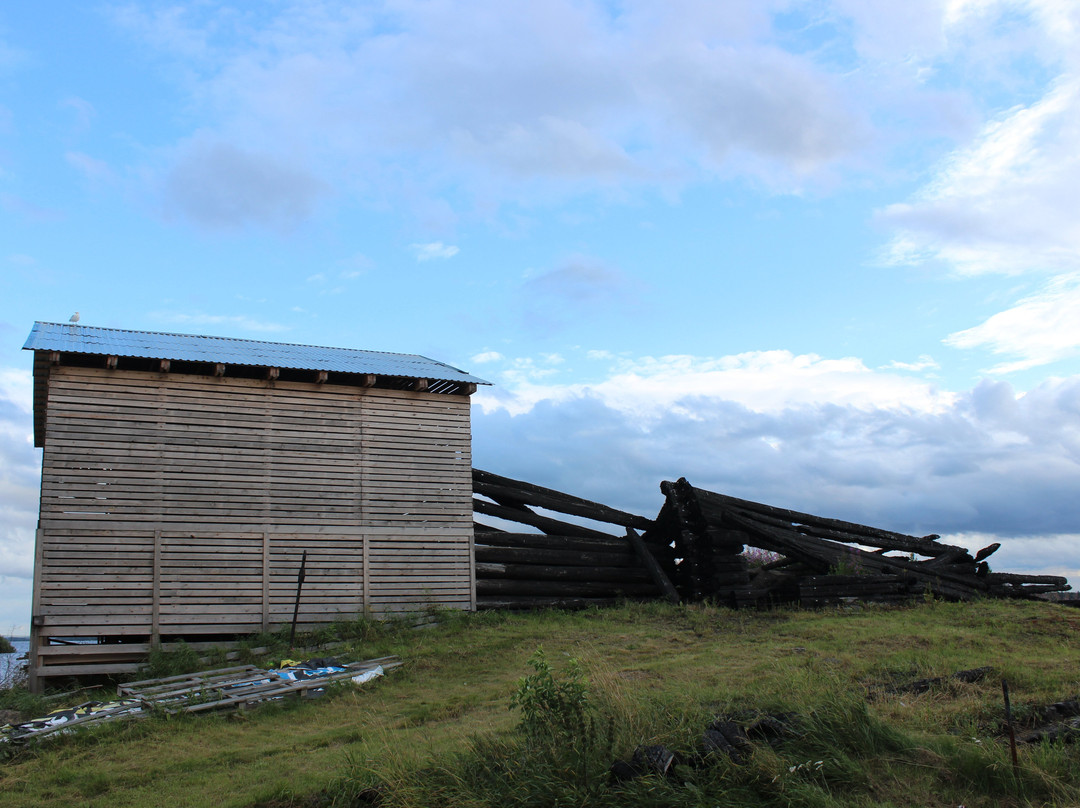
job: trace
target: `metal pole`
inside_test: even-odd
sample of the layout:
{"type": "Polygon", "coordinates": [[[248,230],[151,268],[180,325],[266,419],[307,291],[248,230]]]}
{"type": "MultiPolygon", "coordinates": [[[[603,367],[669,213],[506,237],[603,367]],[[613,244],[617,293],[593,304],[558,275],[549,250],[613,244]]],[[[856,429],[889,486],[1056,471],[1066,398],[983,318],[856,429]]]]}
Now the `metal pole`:
{"type": "Polygon", "coordinates": [[[302,555],[301,564],[298,572],[297,585],[291,629],[290,638],[290,648],[294,645],[296,629],[302,587],[305,579],[306,563],[306,549],[302,555]]]}

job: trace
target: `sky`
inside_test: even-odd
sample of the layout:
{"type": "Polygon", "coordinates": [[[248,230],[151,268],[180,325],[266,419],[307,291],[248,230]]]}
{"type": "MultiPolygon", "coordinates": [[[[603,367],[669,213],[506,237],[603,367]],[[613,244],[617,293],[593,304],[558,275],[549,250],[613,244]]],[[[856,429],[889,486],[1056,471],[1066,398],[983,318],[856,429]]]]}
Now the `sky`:
{"type": "Polygon", "coordinates": [[[661,507],[660,481],[686,477],[699,488],[921,535],[932,532],[974,549],[1000,540],[992,568],[1066,575],[1080,588],[1080,65],[1080,5],[1070,0],[663,0],[525,0],[78,2],[48,1],[0,5],[0,629],[24,633],[28,624],[41,453],[31,445],[31,353],[20,350],[35,320],[65,322],[77,310],[85,325],[201,334],[424,354],[492,381],[473,397],[474,465],[651,516],[661,507]]]}

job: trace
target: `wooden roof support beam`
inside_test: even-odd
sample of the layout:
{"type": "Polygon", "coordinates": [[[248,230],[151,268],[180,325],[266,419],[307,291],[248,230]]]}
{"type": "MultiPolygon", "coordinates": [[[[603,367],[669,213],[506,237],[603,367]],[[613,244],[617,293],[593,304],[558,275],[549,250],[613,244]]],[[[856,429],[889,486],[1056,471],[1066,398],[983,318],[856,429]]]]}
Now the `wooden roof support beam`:
{"type": "Polygon", "coordinates": [[[428,379],[424,378],[416,378],[413,384],[412,389],[417,392],[423,392],[427,391],[429,384],[428,379]]]}
{"type": "Polygon", "coordinates": [[[118,363],[118,356],[112,355],[106,357],[106,369],[113,370],[117,369],[118,363]]]}
{"type": "Polygon", "coordinates": [[[213,375],[216,377],[225,377],[226,365],[223,363],[216,363],[214,369],[213,375]]]}
{"type": "Polygon", "coordinates": [[[61,360],[61,356],[60,352],[54,351],[49,353],[49,360],[50,364],[55,365],[59,365],[61,360]]]}
{"type": "Polygon", "coordinates": [[[459,394],[466,396],[470,396],[476,392],[477,388],[477,384],[472,382],[462,384],[459,389],[459,394]]]}
{"type": "Polygon", "coordinates": [[[278,379],[280,375],[280,368],[274,367],[268,367],[266,373],[266,380],[270,381],[274,381],[278,379]]]}
{"type": "Polygon", "coordinates": [[[163,373],[169,373],[171,366],[171,360],[167,359],[160,359],[158,367],[159,371],[163,373]]]}
{"type": "Polygon", "coordinates": [[[319,384],[323,384],[327,382],[328,376],[328,371],[324,370],[320,370],[317,374],[316,383],[319,384]]]}
{"type": "Polygon", "coordinates": [[[359,386],[367,388],[373,387],[376,382],[376,374],[360,374],[359,381],[359,386]]]}

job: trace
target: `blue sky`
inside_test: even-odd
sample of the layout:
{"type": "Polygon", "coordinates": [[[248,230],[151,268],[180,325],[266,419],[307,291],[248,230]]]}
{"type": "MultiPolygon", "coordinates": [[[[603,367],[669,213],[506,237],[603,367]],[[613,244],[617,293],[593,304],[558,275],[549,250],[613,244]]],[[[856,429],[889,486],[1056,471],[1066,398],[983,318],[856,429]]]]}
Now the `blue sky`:
{"type": "Polygon", "coordinates": [[[0,626],[26,627],[40,456],[30,443],[30,355],[19,350],[34,320],[64,321],[77,310],[85,324],[423,353],[493,381],[473,399],[475,464],[651,515],[660,508],[659,481],[685,476],[697,485],[767,502],[918,533],[937,532],[974,547],[1002,539],[996,568],[1062,573],[1080,586],[1080,73],[1080,8],[1064,0],[622,2],[390,0],[386,2],[132,2],[6,4],[0,18],[0,626]]]}

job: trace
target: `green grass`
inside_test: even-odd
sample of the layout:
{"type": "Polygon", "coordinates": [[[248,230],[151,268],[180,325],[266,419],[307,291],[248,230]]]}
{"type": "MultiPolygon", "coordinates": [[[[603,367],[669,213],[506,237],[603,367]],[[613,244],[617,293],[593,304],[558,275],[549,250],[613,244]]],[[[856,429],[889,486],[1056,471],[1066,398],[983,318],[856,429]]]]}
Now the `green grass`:
{"type": "MultiPolygon", "coordinates": [[[[322,700],[271,705],[240,715],[153,719],[107,726],[32,747],[0,765],[0,806],[224,806],[274,808],[361,805],[375,787],[389,806],[969,806],[1080,805],[1080,747],[1054,745],[1021,748],[1020,768],[1014,771],[997,729],[1002,716],[1000,678],[1008,678],[1015,712],[1022,720],[1036,706],[1080,694],[1080,612],[1056,605],[996,601],[972,604],[922,603],[913,607],[813,611],[738,612],[701,606],[631,605],[600,611],[445,616],[438,628],[418,632],[361,621],[323,633],[350,639],[332,655],[350,659],[399,654],[406,665],[364,688],[340,688],[322,700]],[[605,774],[615,757],[628,759],[637,745],[661,743],[690,753],[707,723],[716,715],[752,716],[764,712],[797,712],[802,733],[774,749],[761,743],[742,766],[720,759],[702,768],[680,763],[671,778],[646,777],[615,787],[605,774]],[[556,713],[546,733],[543,716],[522,728],[522,711],[508,708],[524,677],[536,672],[534,654],[542,646],[553,678],[545,687],[577,681],[588,691],[567,690],[576,706],[566,722],[556,713]],[[993,664],[997,673],[979,684],[951,682],[928,693],[865,697],[892,684],[993,664]],[[575,681],[571,658],[580,661],[581,677],[575,681]]],[[[162,670],[177,660],[157,659],[162,670]]]]}

